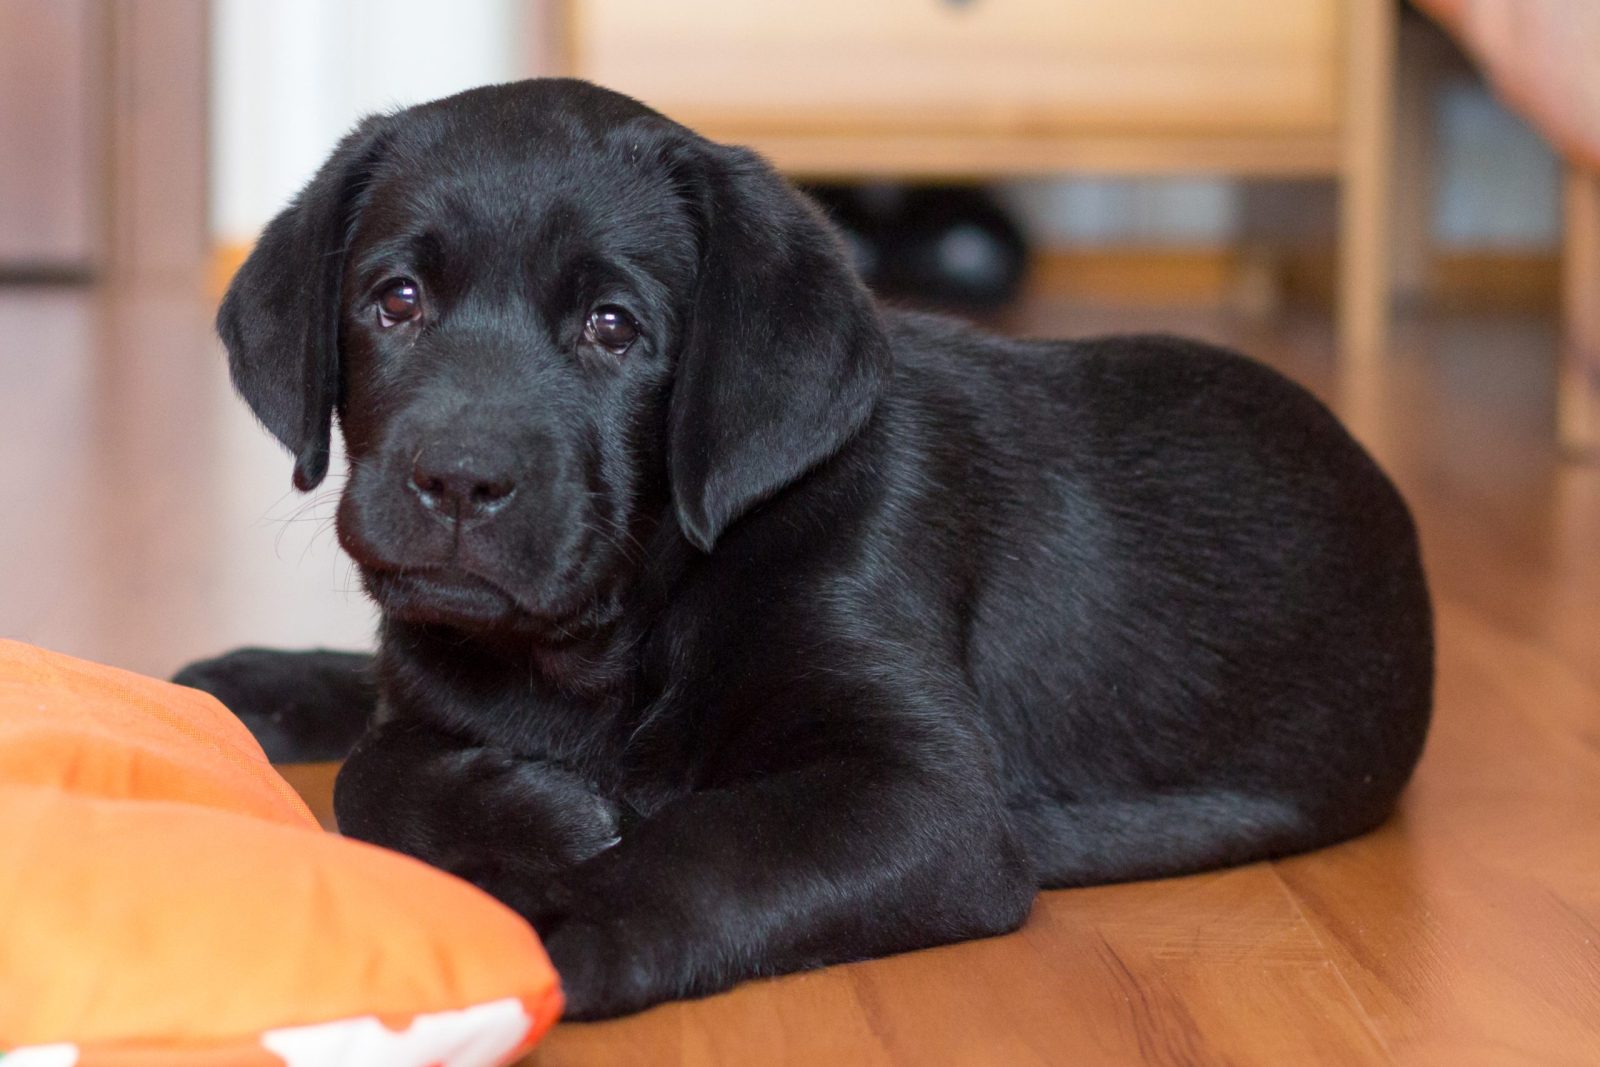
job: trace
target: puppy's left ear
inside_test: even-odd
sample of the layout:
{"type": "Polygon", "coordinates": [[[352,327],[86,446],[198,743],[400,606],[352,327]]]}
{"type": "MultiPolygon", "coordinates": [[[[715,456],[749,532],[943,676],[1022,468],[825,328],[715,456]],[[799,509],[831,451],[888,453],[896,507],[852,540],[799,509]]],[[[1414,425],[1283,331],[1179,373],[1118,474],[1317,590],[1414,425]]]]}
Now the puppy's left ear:
{"type": "Polygon", "coordinates": [[[693,138],[674,167],[701,216],[702,245],[695,299],[688,318],[671,398],[668,460],[675,510],[684,536],[703,551],[710,551],[728,525],[838,452],[861,428],[872,413],[890,368],[889,346],[870,296],[852,269],[837,236],[815,208],[754,153],[693,138]]]}
{"type": "Polygon", "coordinates": [[[344,138],[318,172],[285,210],[273,219],[233,279],[219,309],[216,326],[228,352],[231,377],[236,388],[266,428],[295,456],[294,485],[305,492],[321,483],[328,467],[333,412],[338,400],[340,377],[338,350],[344,252],[358,191],[379,153],[387,116],[372,116],[344,138]]]}

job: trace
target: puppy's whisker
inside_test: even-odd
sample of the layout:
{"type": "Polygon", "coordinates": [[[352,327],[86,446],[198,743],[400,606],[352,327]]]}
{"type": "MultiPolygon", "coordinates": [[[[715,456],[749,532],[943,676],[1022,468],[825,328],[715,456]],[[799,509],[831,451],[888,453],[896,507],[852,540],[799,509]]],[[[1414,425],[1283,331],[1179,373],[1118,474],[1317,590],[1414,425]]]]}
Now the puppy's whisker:
{"type": "Polygon", "coordinates": [[[309,523],[315,524],[300,557],[300,562],[304,561],[306,553],[318,537],[336,521],[336,510],[339,491],[331,487],[313,494],[301,502],[286,516],[273,520],[278,525],[274,541],[274,554],[282,559],[283,540],[291,526],[309,523]],[[331,513],[326,512],[326,506],[333,503],[335,511],[331,513]]]}

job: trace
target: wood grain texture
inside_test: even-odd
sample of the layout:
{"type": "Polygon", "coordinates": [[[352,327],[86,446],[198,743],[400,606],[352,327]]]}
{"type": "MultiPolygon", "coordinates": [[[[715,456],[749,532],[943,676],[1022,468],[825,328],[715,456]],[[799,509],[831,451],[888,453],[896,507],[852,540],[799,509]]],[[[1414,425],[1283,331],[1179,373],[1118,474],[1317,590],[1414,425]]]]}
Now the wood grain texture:
{"type": "Polygon", "coordinates": [[[145,4],[101,2],[111,25],[112,114],[109,129],[111,223],[109,267],[121,279],[188,279],[205,266],[210,250],[208,219],[209,28],[210,4],[203,0],[166,0],[145,4]]]}
{"type": "Polygon", "coordinates": [[[1268,134],[1187,131],[1155,134],[1124,131],[1086,132],[1069,137],[1038,131],[853,130],[849,128],[802,130],[766,128],[715,119],[699,127],[718,140],[754,146],[788,176],[814,179],[989,180],[1001,177],[1054,176],[1063,174],[1108,176],[1222,174],[1292,178],[1325,177],[1338,171],[1342,141],[1327,132],[1268,134]]]}
{"type": "Polygon", "coordinates": [[[49,270],[88,271],[102,255],[100,195],[104,179],[104,156],[100,142],[106,93],[103,31],[106,12],[97,0],[5,0],[0,3],[0,271],[49,270]]]}
{"type": "MultiPolygon", "coordinates": [[[[1190,878],[1045,894],[1019,934],[764,982],[607,1024],[561,1025],[527,1062],[542,1067],[588,1064],[668,1065],[829,1064],[907,1065],[1286,1064],[1590,1065],[1600,1061],[1600,502],[1600,469],[1565,464],[1550,438],[1557,323],[1543,318],[1463,313],[1403,320],[1389,359],[1357,390],[1338,389],[1332,330],[1320,317],[1243,322],[1196,310],[1098,309],[1033,299],[1004,317],[1006,329],[1037,335],[1162,328],[1241,345],[1340,403],[1415,504],[1439,611],[1440,679],[1435,732],[1399,816],[1372,836],[1310,855],[1190,878]]],[[[326,531],[327,497],[296,522],[287,463],[228,392],[204,301],[191,292],[0,291],[0,375],[19,386],[0,392],[0,552],[0,632],[156,674],[235,643],[362,645],[370,622],[326,531]]],[[[326,804],[331,767],[293,772],[316,806],[326,804]]]]}
{"type": "Polygon", "coordinates": [[[1161,0],[1077,0],[1068,7],[1051,0],[895,0],[866,6],[850,0],[788,0],[740,6],[702,0],[664,6],[643,0],[549,0],[538,8],[527,50],[534,67],[584,77],[629,93],[716,139],[753,145],[790,174],[816,178],[974,179],[1000,175],[1226,173],[1287,176],[1335,176],[1342,160],[1347,8],[1369,0],[1301,0],[1264,6],[1249,0],[1215,0],[1199,6],[1161,0]]]}
{"type": "Polygon", "coordinates": [[[1346,0],[1343,135],[1339,214],[1339,288],[1338,327],[1341,356],[1351,374],[1365,373],[1364,366],[1381,360],[1386,356],[1391,299],[1391,181],[1393,160],[1394,72],[1397,43],[1397,5],[1391,0],[1346,0]]]}
{"type": "Polygon", "coordinates": [[[1573,453],[1600,460],[1600,173],[1569,164],[1565,181],[1563,240],[1563,296],[1564,336],[1558,392],[1560,442],[1573,453]]]}
{"type": "Polygon", "coordinates": [[[205,0],[167,0],[146,4],[115,3],[110,0],[3,0],[0,4],[0,271],[84,274],[105,269],[124,278],[191,275],[204,265],[210,249],[207,225],[208,10],[205,0]]]}
{"type": "Polygon", "coordinates": [[[704,129],[721,129],[719,122],[767,128],[988,130],[1017,129],[1044,131],[1231,129],[1288,131],[1332,130],[1339,125],[1339,10],[1344,0],[1208,0],[1203,4],[1175,4],[1164,0],[982,0],[964,3],[945,0],[781,0],[731,5],[719,0],[578,0],[567,5],[572,68],[704,129]]]}

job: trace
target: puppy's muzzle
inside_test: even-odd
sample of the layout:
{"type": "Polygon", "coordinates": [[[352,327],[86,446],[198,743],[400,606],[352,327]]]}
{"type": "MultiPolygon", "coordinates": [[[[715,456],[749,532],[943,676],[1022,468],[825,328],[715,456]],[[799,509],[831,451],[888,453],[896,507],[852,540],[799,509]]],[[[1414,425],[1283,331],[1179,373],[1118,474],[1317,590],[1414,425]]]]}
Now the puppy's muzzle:
{"type": "Polygon", "coordinates": [[[449,525],[465,525],[484,521],[499,513],[511,500],[517,489],[516,473],[504,462],[497,462],[481,453],[447,444],[436,444],[422,450],[414,462],[407,481],[407,487],[421,506],[433,517],[449,525]]]}

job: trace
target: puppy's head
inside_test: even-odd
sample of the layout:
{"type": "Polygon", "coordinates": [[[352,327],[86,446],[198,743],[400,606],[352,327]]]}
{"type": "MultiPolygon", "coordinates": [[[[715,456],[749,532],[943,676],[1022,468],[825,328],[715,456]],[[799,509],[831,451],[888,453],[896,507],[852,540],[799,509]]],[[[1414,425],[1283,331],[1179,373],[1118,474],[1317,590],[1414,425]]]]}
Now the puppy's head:
{"type": "Polygon", "coordinates": [[[839,450],[869,417],[889,360],[872,304],[818,214],[752,153],[710,143],[629,99],[579,82],[552,79],[485,88],[361,123],[267,231],[230,286],[217,319],[236,387],[268,429],[295,455],[295,485],[309,491],[326,476],[332,420],[337,412],[351,463],[337,518],[340,537],[383,609],[401,618],[485,630],[522,629],[554,635],[604,624],[641,563],[640,546],[670,523],[700,551],[710,552],[729,525],[839,450]]]}

